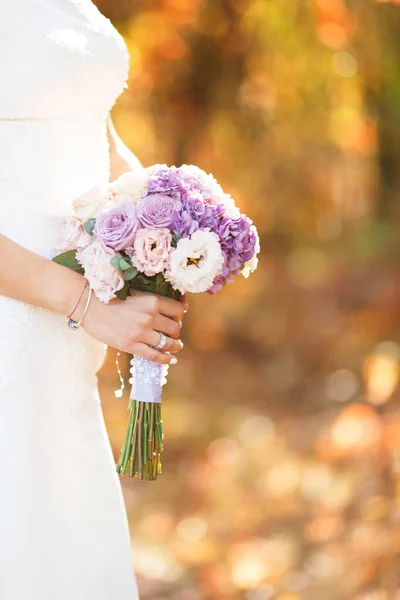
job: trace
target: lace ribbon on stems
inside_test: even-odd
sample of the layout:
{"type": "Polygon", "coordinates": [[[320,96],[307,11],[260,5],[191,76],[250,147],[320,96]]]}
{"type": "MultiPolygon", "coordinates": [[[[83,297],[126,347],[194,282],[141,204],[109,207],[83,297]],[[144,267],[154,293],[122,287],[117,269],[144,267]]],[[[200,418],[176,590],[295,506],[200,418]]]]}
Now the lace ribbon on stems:
{"type": "Polygon", "coordinates": [[[138,356],[134,356],[131,360],[131,367],[130,372],[133,376],[129,381],[132,385],[130,399],[142,402],[160,403],[162,387],[167,382],[168,365],[162,365],[138,356]]]}
{"type": "Polygon", "coordinates": [[[132,376],[129,381],[132,385],[129,404],[130,414],[123,445],[117,465],[117,472],[141,479],[155,480],[161,471],[161,453],[163,449],[163,437],[161,413],[161,395],[162,387],[165,383],[169,365],[161,365],[141,357],[134,356],[131,360],[130,372],[132,376]]]}

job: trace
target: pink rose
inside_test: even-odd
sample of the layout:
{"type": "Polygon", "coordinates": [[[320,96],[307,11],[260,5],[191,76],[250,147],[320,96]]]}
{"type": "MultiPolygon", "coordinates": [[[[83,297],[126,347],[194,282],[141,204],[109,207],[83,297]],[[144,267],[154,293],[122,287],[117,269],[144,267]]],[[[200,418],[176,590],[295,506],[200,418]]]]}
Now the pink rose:
{"type": "Polygon", "coordinates": [[[150,229],[140,229],[137,231],[133,246],[132,263],[138,270],[148,276],[152,276],[164,271],[169,265],[170,260],[172,235],[168,229],[160,228],[154,228],[150,229]]]}
{"type": "Polygon", "coordinates": [[[124,285],[124,278],[121,271],[114,268],[111,264],[111,260],[116,254],[112,249],[108,247],[100,240],[94,239],[91,244],[86,247],[80,249],[76,254],[76,259],[81,264],[85,271],[85,275],[99,300],[105,303],[116,297],[115,292],[121,289],[124,285]]]}
{"type": "Polygon", "coordinates": [[[59,252],[65,252],[79,248],[88,244],[91,242],[91,237],[85,232],[79,219],[75,217],[66,218],[61,235],[61,241],[59,245],[59,252]]]}

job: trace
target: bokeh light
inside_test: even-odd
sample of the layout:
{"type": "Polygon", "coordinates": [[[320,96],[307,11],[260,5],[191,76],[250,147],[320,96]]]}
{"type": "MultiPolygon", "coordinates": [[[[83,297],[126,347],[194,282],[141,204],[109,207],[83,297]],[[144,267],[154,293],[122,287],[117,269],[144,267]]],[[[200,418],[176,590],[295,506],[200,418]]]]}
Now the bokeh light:
{"type": "MultiPolygon", "coordinates": [[[[211,172],[258,225],[262,249],[258,271],[247,281],[240,279],[215,296],[191,297],[182,332],[185,347],[164,388],[163,413],[165,443],[162,474],[154,485],[121,478],[130,526],[141,600],[393,600],[400,597],[398,566],[400,509],[399,310],[400,293],[398,232],[400,227],[399,111],[400,65],[400,0],[349,2],[345,0],[134,0],[98,0],[98,5],[124,35],[131,57],[129,85],[113,110],[113,120],[122,138],[144,163],[194,163],[211,172]]],[[[127,398],[116,399],[112,392],[119,385],[111,349],[101,376],[102,405],[114,453],[118,454],[127,419],[127,398]]],[[[121,356],[120,365],[127,374],[128,359],[121,356]]]]}

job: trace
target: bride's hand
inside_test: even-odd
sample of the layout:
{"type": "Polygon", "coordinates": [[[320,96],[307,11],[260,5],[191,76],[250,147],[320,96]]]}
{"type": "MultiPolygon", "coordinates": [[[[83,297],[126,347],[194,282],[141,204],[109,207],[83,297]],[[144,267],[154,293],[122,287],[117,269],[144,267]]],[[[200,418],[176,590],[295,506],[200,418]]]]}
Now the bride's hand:
{"type": "Polygon", "coordinates": [[[115,299],[108,304],[101,303],[93,293],[88,311],[83,321],[82,326],[91,336],[108,345],[120,350],[163,364],[175,364],[178,360],[169,354],[178,352],[182,349],[183,345],[179,338],[183,313],[187,306],[186,299],[179,301],[149,293],[135,291],[126,301],[115,299]],[[162,352],[150,346],[156,346],[160,339],[160,331],[168,338],[162,352]]]}

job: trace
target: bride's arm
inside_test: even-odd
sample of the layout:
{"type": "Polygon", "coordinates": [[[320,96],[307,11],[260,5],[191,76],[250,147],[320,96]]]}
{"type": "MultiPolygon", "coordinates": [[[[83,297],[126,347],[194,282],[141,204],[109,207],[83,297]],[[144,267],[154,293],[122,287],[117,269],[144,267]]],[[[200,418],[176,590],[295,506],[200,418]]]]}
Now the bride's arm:
{"type": "Polygon", "coordinates": [[[71,311],[78,296],[84,282],[83,276],[71,270],[61,266],[19,245],[0,233],[0,295],[10,297],[27,303],[56,311],[66,315],[71,311]]]}
{"type": "MultiPolygon", "coordinates": [[[[178,352],[183,346],[179,339],[180,325],[184,308],[183,303],[167,298],[162,298],[155,295],[137,292],[125,302],[114,300],[106,305],[99,301],[93,294],[83,326],[89,334],[108,345],[127,352],[141,356],[160,363],[176,362],[176,358],[152,348],[159,342],[159,331],[163,332],[168,338],[165,350],[169,352],[178,352]]],[[[28,250],[0,233],[0,296],[5,296],[66,315],[72,311],[85,283],[83,276],[71,270],[28,250]]]]}
{"type": "Polygon", "coordinates": [[[113,181],[128,170],[143,168],[139,160],[127,147],[118,136],[110,116],[107,121],[107,132],[110,154],[110,181],[113,181]]]}

